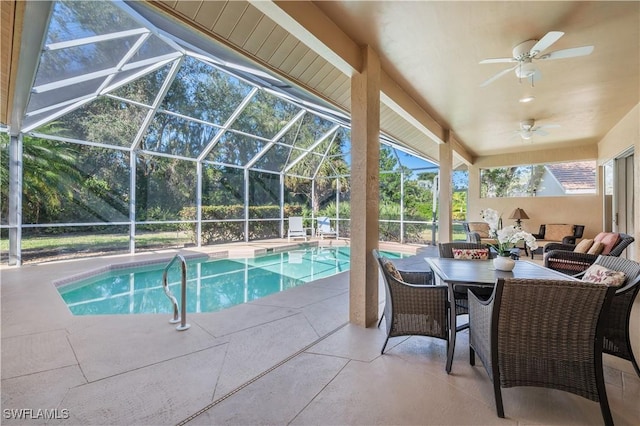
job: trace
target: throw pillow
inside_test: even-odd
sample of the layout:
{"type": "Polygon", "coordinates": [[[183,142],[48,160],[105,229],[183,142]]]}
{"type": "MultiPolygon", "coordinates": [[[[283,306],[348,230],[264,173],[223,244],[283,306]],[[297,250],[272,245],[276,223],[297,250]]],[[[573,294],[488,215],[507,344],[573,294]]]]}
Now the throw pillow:
{"type": "Polygon", "coordinates": [[[454,259],[462,259],[483,260],[487,260],[489,257],[489,249],[452,249],[454,259]]]}
{"type": "Polygon", "coordinates": [[[600,255],[604,249],[605,247],[603,243],[599,242],[594,242],[590,249],[588,250],[587,254],[598,255],[600,255]]]}
{"type": "Polygon", "coordinates": [[[587,252],[591,247],[593,245],[594,241],[593,239],[584,239],[578,243],[575,247],[573,251],[579,253],[587,253],[587,252]]]}
{"type": "Polygon", "coordinates": [[[382,257],[381,260],[383,266],[387,274],[391,275],[391,276],[400,281],[404,281],[402,276],[395,266],[389,259],[382,257]]]}
{"type": "Polygon", "coordinates": [[[604,248],[602,252],[603,256],[609,254],[610,252],[617,243],[620,237],[619,233],[611,232],[604,232],[599,234],[595,237],[595,241],[601,242],[604,244],[604,248]]]}
{"type": "Polygon", "coordinates": [[[600,265],[594,264],[589,267],[585,272],[585,273],[581,281],[595,283],[600,283],[610,286],[617,287],[623,284],[626,280],[626,276],[624,272],[609,269],[600,265]]]}

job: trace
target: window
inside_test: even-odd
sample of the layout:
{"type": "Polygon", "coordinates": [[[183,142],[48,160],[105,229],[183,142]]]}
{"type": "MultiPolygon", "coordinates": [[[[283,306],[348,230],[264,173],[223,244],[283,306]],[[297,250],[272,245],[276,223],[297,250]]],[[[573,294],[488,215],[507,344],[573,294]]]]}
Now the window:
{"type": "Polygon", "coordinates": [[[564,196],[592,194],[596,194],[596,161],[591,161],[545,164],[506,167],[500,168],[482,169],[480,173],[482,198],[512,197],[549,196],[564,196]]]}

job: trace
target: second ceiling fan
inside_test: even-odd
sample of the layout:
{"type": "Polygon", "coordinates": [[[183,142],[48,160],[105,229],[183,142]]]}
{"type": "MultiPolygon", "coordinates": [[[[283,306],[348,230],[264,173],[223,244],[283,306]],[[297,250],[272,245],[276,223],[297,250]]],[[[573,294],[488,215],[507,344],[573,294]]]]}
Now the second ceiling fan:
{"type": "Polygon", "coordinates": [[[550,124],[535,126],[535,119],[528,119],[520,122],[520,129],[516,131],[514,136],[520,136],[524,140],[531,140],[534,135],[545,136],[549,134],[545,129],[556,128],[560,127],[560,125],[554,124],[550,124]]]}
{"type": "Polygon", "coordinates": [[[539,40],[528,40],[514,47],[510,58],[492,58],[481,60],[479,64],[505,63],[514,63],[515,65],[496,74],[481,84],[481,87],[486,86],[511,71],[515,71],[518,78],[530,80],[532,84],[540,78],[540,73],[535,67],[533,61],[558,59],[585,56],[592,53],[594,46],[585,46],[559,50],[542,54],[548,48],[564,35],[564,32],[556,31],[551,31],[539,40]]]}

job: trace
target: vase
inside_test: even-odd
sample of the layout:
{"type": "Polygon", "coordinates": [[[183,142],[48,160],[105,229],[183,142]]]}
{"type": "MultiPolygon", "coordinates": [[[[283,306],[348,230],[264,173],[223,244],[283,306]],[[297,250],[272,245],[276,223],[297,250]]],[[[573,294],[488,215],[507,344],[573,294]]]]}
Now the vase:
{"type": "Polygon", "coordinates": [[[505,271],[512,271],[515,266],[515,260],[514,260],[508,256],[497,256],[497,257],[493,259],[493,263],[494,267],[496,270],[505,271]]]}

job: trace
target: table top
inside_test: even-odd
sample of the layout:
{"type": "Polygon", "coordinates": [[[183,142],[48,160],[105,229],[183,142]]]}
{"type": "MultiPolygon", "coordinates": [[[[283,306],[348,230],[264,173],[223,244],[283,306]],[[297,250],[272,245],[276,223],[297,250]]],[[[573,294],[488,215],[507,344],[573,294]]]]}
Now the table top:
{"type": "Polygon", "coordinates": [[[531,278],[548,279],[575,280],[575,278],[526,260],[516,260],[514,269],[510,272],[500,271],[494,270],[492,260],[471,260],[444,258],[425,258],[426,262],[440,279],[446,283],[471,283],[494,284],[497,278],[531,278]]]}

